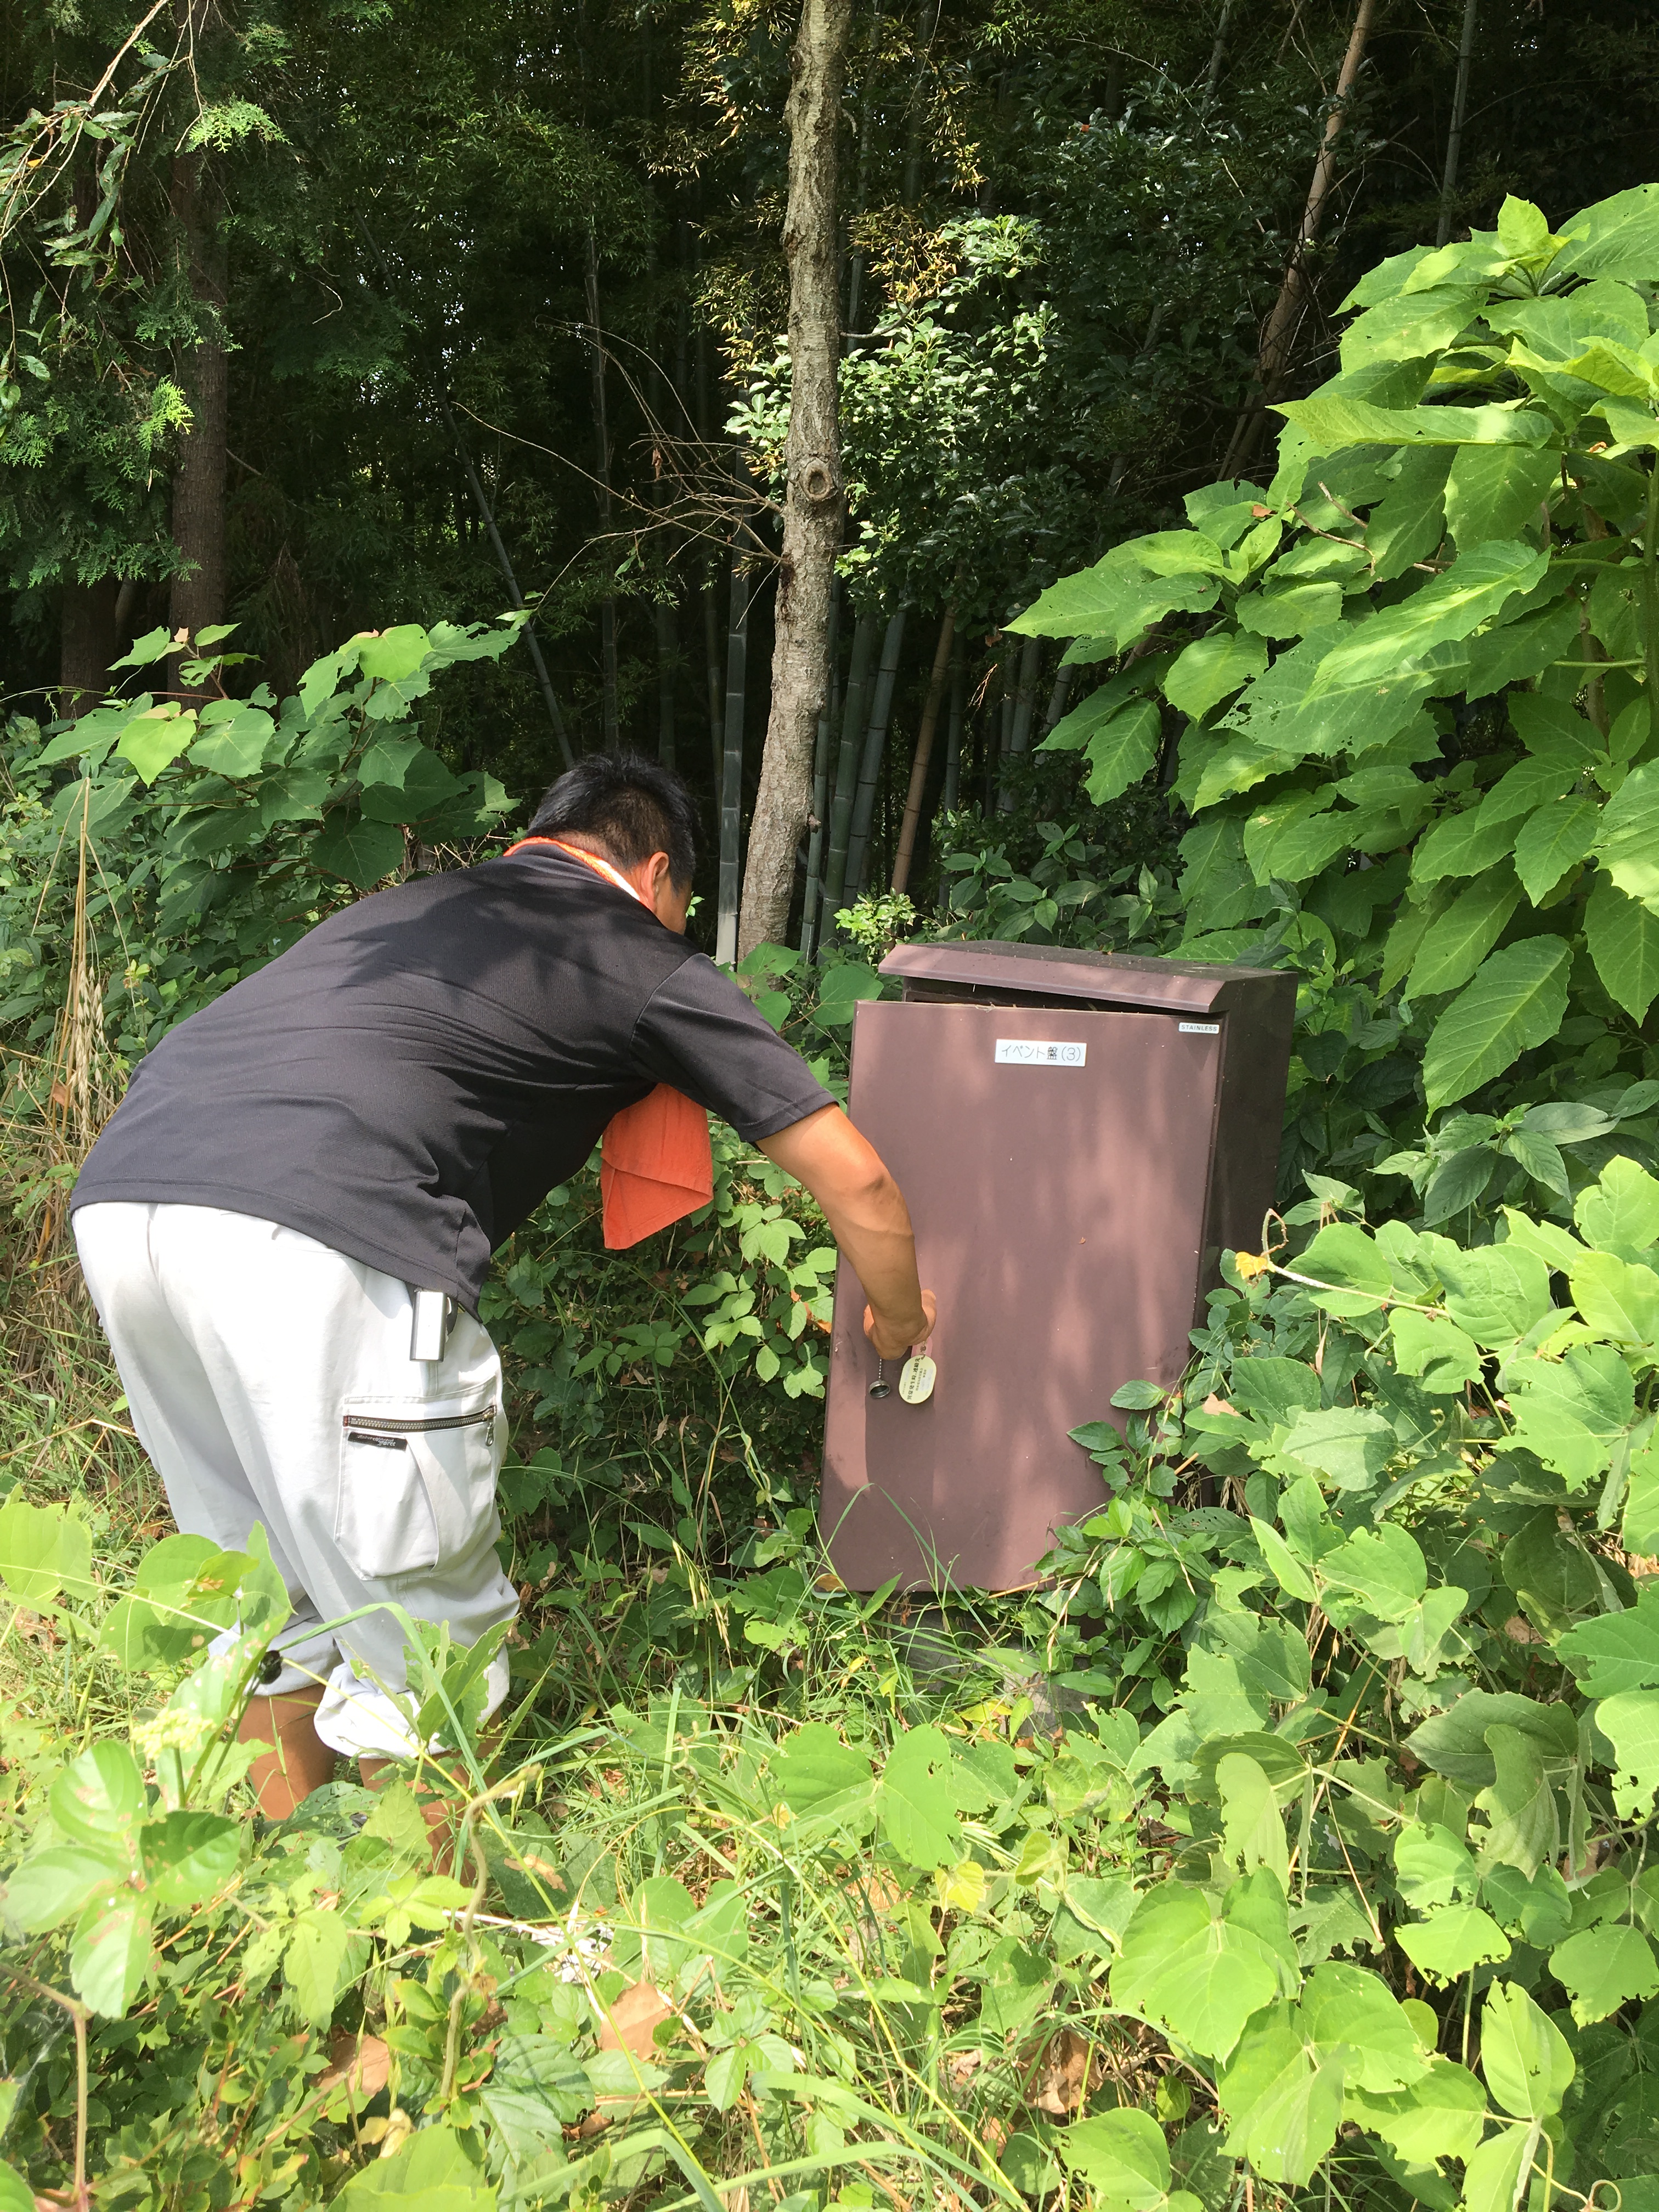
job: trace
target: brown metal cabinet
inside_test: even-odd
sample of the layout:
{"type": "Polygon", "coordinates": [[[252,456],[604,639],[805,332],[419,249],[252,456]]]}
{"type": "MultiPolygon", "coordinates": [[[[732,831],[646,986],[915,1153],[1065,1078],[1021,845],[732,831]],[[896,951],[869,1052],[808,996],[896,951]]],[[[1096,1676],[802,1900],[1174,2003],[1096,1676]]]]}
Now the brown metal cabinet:
{"type": "Polygon", "coordinates": [[[938,1294],[937,1387],[924,1404],[869,1395],[877,1361],[862,1332],[863,1293],[844,1261],[837,1281],[820,1520],[836,1569],[848,1587],[1009,1588],[1029,1583],[1057,1524],[1085,1516],[1103,1498],[1099,1473],[1067,1431],[1109,1413],[1110,1395],[1128,1379],[1177,1380],[1222,1248],[1256,1249],[1273,1194],[1295,1000],[1294,975],[1005,943],[901,946],[881,969],[902,980],[903,999],[859,1006],[853,1035],[850,1114],[895,1173],[915,1218],[922,1281],[938,1294]]]}

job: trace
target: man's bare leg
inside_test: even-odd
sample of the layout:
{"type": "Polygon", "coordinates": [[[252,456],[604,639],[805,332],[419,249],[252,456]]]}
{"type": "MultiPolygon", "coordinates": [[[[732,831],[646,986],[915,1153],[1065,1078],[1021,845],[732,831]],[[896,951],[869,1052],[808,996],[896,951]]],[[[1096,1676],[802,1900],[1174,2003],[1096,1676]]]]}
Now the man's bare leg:
{"type": "Polygon", "coordinates": [[[251,1698],[238,1727],[239,1741],[266,1744],[271,1748],[253,1761],[249,1777],[256,1790],[261,1813],[270,1820],[289,1819],[308,1795],[333,1779],[337,1753],[317,1735],[313,1717],[324,1693],[320,1686],[300,1692],[251,1698]]]}

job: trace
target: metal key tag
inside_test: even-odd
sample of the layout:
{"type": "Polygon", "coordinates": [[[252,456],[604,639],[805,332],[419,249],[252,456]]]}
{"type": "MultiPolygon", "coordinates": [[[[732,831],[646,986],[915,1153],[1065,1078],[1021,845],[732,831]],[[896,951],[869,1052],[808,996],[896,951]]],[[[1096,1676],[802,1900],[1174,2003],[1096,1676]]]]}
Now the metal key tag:
{"type": "Polygon", "coordinates": [[[906,1404],[919,1405],[929,1399],[934,1388],[937,1372],[935,1362],[926,1352],[913,1354],[903,1364],[898,1383],[898,1393],[906,1404]]]}
{"type": "Polygon", "coordinates": [[[871,1400],[881,1401],[890,1395],[891,1387],[884,1376],[884,1359],[878,1358],[877,1366],[876,1379],[870,1384],[867,1395],[871,1400]]]}

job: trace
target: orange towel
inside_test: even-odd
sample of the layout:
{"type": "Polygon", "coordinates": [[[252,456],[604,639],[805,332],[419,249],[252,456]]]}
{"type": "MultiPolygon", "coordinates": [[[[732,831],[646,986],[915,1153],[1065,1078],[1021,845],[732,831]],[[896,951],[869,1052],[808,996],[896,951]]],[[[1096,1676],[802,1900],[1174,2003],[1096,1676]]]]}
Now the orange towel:
{"type": "MultiPolygon", "coordinates": [[[[647,1097],[612,1117],[603,1135],[600,1181],[605,1244],[611,1250],[628,1248],[711,1201],[713,1195],[712,1149],[707,1114],[684,1093],[660,1083],[647,1097]]],[[[621,873],[599,857],[556,838],[526,838],[508,849],[511,854],[531,843],[550,843],[636,898],[640,896],[621,873]]]]}

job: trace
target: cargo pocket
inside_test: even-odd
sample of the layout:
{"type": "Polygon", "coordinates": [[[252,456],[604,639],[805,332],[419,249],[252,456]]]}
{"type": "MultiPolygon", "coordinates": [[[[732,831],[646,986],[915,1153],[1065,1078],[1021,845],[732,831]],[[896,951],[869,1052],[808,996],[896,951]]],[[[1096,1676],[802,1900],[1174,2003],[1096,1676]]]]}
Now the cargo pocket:
{"type": "Polygon", "coordinates": [[[497,1407],[493,1398],[481,1405],[378,1399],[348,1400],[343,1419],[335,1538],[347,1563],[366,1580],[392,1580],[440,1568],[472,1548],[484,1523],[494,1539],[497,1407]]]}

